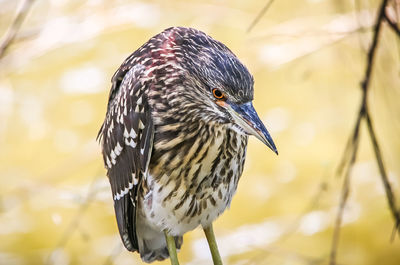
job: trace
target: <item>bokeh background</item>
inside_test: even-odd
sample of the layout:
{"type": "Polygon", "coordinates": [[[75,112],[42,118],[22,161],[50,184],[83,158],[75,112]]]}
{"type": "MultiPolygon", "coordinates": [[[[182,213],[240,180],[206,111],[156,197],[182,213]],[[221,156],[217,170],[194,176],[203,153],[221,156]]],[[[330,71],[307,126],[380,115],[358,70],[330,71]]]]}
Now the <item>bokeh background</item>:
{"type": "MultiPolygon", "coordinates": [[[[230,209],[214,223],[221,254],[226,264],[328,264],[335,218],[337,214],[343,178],[336,175],[336,171],[357,115],[361,93],[359,86],[364,74],[367,49],[371,39],[371,27],[380,1],[364,0],[283,0],[275,1],[251,31],[246,31],[267,1],[240,1],[220,0],[192,1],[62,0],[36,0],[33,4],[13,44],[0,61],[0,264],[140,264],[139,256],[123,249],[117,230],[110,190],[98,144],[95,139],[105,114],[111,76],[125,58],[147,40],[167,27],[179,25],[197,28],[226,44],[248,67],[255,77],[255,106],[274,138],[280,153],[277,157],[255,138],[250,139],[245,170],[230,209]]],[[[363,125],[361,132],[360,152],[351,174],[351,192],[344,214],[338,253],[338,264],[365,265],[400,265],[400,239],[390,240],[394,226],[367,133],[363,125]]],[[[400,57],[399,40],[385,24],[379,45],[369,97],[371,112],[393,189],[399,198],[400,150],[400,57]]],[[[202,231],[198,229],[185,235],[183,248],[179,254],[181,264],[211,264],[211,258],[202,231]]],[[[0,0],[0,34],[4,35],[23,1],[0,0]]]]}

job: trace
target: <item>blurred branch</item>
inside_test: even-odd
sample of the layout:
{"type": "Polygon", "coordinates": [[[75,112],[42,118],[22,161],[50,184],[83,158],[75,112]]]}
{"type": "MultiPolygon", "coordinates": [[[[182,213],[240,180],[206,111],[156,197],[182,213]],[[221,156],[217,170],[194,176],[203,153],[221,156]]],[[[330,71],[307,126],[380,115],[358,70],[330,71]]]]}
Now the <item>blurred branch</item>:
{"type": "Polygon", "coordinates": [[[85,213],[89,206],[91,202],[95,196],[97,192],[95,188],[95,183],[100,175],[96,175],[89,187],[88,193],[85,200],[80,207],[75,217],[71,222],[70,224],[64,232],[60,239],[58,245],[57,243],[57,247],[62,247],[66,245],[74,231],[78,228],[81,219],[83,214],[85,213]]]}
{"type": "Polygon", "coordinates": [[[392,189],[384,164],[382,155],[373,126],[369,113],[367,111],[366,118],[368,130],[373,146],[381,177],[385,189],[386,195],[391,212],[395,221],[395,229],[398,230],[400,236],[400,231],[399,227],[400,223],[400,212],[397,207],[396,204],[395,196],[392,189]]]}
{"type": "Polygon", "coordinates": [[[252,22],[248,28],[246,32],[249,33],[259,21],[265,14],[268,10],[274,1],[275,0],[269,0],[267,3],[259,13],[255,19],[252,22]]]}
{"type": "MultiPolygon", "coordinates": [[[[316,208],[320,202],[322,197],[326,192],[328,188],[328,182],[322,181],[318,186],[317,192],[312,196],[309,201],[304,208],[293,220],[287,227],[280,238],[280,243],[283,243],[291,237],[298,229],[302,218],[309,212],[316,208]]],[[[256,264],[258,259],[259,260],[262,258],[264,264],[268,263],[267,260],[273,253],[269,252],[265,253],[264,248],[263,248],[260,254],[248,259],[243,265],[252,264],[256,264]]],[[[326,260],[323,258],[315,258],[315,260],[322,261],[315,264],[318,264],[323,262],[326,260]]]]}
{"type": "MultiPolygon", "coordinates": [[[[361,110],[358,116],[355,127],[353,131],[353,134],[347,145],[345,153],[343,158],[350,157],[350,161],[347,166],[345,177],[343,183],[338,213],[335,221],[334,232],[332,242],[330,257],[330,265],[336,265],[336,256],[340,235],[341,226],[343,217],[344,211],[350,191],[350,172],[356,160],[357,153],[359,144],[359,136],[361,119],[362,115],[361,110]]],[[[344,169],[344,160],[342,160],[343,171],[344,169]]],[[[363,100],[362,107],[364,104],[363,100]]]]}
{"type": "Polygon", "coordinates": [[[387,12],[385,12],[384,17],[386,21],[388,24],[392,29],[398,36],[399,38],[400,36],[400,30],[397,24],[393,21],[392,20],[389,16],[387,12]]]}
{"type": "MultiPolygon", "coordinates": [[[[383,183],[385,187],[386,195],[389,203],[390,209],[395,220],[396,228],[400,222],[400,213],[396,205],[395,200],[388,177],[387,176],[387,172],[384,166],[383,159],[371,119],[371,117],[367,107],[367,93],[370,83],[371,75],[375,53],[377,47],[382,21],[386,18],[385,11],[388,1],[389,0],[383,0],[381,6],[380,10],[375,27],[373,41],[369,50],[367,61],[367,67],[364,80],[362,83],[364,107],[364,117],[366,120],[369,133],[374,149],[375,154],[381,176],[383,183]]],[[[400,229],[399,232],[400,235],[400,229]]]]}
{"type": "MultiPolygon", "coordinates": [[[[361,29],[365,29],[365,22],[360,18],[363,16],[357,15],[356,15],[358,26],[361,29]]],[[[360,0],[355,0],[354,2],[356,13],[356,14],[360,14],[361,12],[361,7],[360,0]]],[[[366,51],[366,48],[363,41],[362,40],[361,34],[358,34],[358,39],[360,46],[362,50],[366,51]]]]}
{"type": "Polygon", "coordinates": [[[385,12],[388,2],[388,0],[382,0],[374,28],[372,42],[368,50],[367,59],[367,64],[364,78],[361,84],[362,92],[362,100],[357,119],[352,135],[347,144],[339,169],[340,175],[346,168],[346,173],[343,185],[339,208],[334,230],[334,232],[331,249],[330,262],[331,265],[336,265],[336,257],[340,233],[340,229],[343,215],[350,189],[350,171],[356,160],[360,135],[360,125],[362,120],[365,119],[379,169],[380,175],[385,188],[386,195],[391,213],[395,221],[395,226],[400,235],[399,223],[400,225],[400,212],[397,207],[394,193],[393,193],[391,185],[389,181],[386,169],[384,165],[383,158],[376,135],[368,108],[367,93],[370,86],[371,75],[374,63],[374,60],[377,48],[383,21],[387,21],[392,28],[397,32],[398,28],[396,24],[392,23],[388,18],[385,12]],[[350,157],[350,160],[347,164],[346,162],[350,157]]]}
{"type": "MultiPolygon", "coordinates": [[[[82,203],[75,216],[68,226],[65,230],[55,248],[56,249],[62,248],[67,244],[74,232],[74,231],[78,230],[82,217],[89,207],[91,202],[92,202],[98,191],[95,184],[97,180],[99,177],[99,175],[96,175],[92,181],[88,189],[87,195],[84,202],[82,203]]],[[[46,264],[52,264],[51,259],[51,253],[48,257],[46,264]]]]}
{"type": "Polygon", "coordinates": [[[6,32],[1,42],[0,43],[0,58],[2,58],[7,50],[13,42],[17,35],[20,29],[22,24],[26,17],[34,1],[35,0],[23,0],[21,7],[17,13],[17,14],[10,26],[6,32]]]}
{"type": "MultiPolygon", "coordinates": [[[[291,251],[288,251],[282,248],[271,246],[265,251],[268,251],[271,255],[280,256],[284,257],[284,260],[288,263],[282,262],[285,264],[304,264],[315,265],[326,264],[326,258],[315,257],[295,252],[291,251]]],[[[261,263],[260,260],[258,262],[252,263],[250,264],[266,264],[264,260],[261,263]]]]}
{"type": "Polygon", "coordinates": [[[354,34],[359,33],[367,33],[372,30],[372,27],[365,27],[357,26],[359,27],[353,30],[343,31],[320,30],[306,31],[299,31],[295,33],[271,33],[263,35],[248,38],[252,41],[256,41],[274,38],[287,38],[300,39],[306,37],[315,37],[313,38],[322,37],[334,37],[338,36],[344,38],[350,37],[354,34]]]}
{"type": "Polygon", "coordinates": [[[358,114],[356,122],[354,127],[352,136],[349,139],[346,146],[341,162],[338,168],[338,175],[342,175],[342,174],[346,168],[346,177],[348,174],[348,172],[354,163],[355,161],[355,154],[358,150],[359,134],[361,120],[363,116],[363,112],[364,101],[367,97],[363,97],[359,114],[358,114]]]}
{"type": "MultiPolygon", "coordinates": [[[[284,249],[281,247],[273,245],[260,249],[261,253],[243,263],[246,265],[249,264],[277,264],[276,259],[273,260],[276,262],[268,262],[263,258],[266,254],[270,256],[283,257],[283,264],[301,264],[318,265],[327,264],[327,257],[316,257],[307,255],[284,249]],[[257,257],[263,257],[261,259],[257,257]],[[293,262],[291,261],[296,260],[293,262]]],[[[336,264],[340,265],[340,263],[336,264]]]]}

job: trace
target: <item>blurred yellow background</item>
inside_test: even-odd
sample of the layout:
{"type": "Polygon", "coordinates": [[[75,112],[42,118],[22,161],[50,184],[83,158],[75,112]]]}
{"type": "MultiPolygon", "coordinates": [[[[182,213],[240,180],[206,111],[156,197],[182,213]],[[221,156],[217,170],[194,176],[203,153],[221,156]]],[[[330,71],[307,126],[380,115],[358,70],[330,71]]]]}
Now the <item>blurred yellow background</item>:
{"type": "MultiPolygon", "coordinates": [[[[141,264],[138,254],[123,250],[117,230],[111,193],[96,137],[105,115],[111,76],[127,56],[155,34],[170,26],[186,26],[200,29],[228,46],[250,70],[255,79],[255,107],[274,138],[280,154],[276,156],[256,139],[250,139],[245,170],[230,209],[215,222],[216,236],[225,264],[328,264],[334,223],[338,207],[342,181],[335,173],[358,112],[361,93],[359,86],[364,74],[366,50],[371,40],[370,30],[380,1],[286,0],[275,1],[251,32],[245,32],[267,1],[243,1],[213,0],[201,1],[46,0],[35,1],[13,45],[0,62],[0,264],[141,264]]],[[[368,136],[363,125],[361,133],[360,152],[351,176],[351,193],[345,210],[338,254],[338,264],[357,265],[400,265],[400,242],[398,237],[391,243],[393,223],[368,136]]],[[[394,190],[399,198],[400,150],[400,57],[399,40],[385,25],[375,63],[369,99],[373,119],[394,190]]],[[[211,264],[211,258],[202,231],[198,229],[185,235],[179,258],[182,264],[211,264]]],[[[4,34],[15,16],[21,1],[3,0],[0,4],[0,34],[4,34]]],[[[154,264],[170,264],[166,261],[154,264]]]]}

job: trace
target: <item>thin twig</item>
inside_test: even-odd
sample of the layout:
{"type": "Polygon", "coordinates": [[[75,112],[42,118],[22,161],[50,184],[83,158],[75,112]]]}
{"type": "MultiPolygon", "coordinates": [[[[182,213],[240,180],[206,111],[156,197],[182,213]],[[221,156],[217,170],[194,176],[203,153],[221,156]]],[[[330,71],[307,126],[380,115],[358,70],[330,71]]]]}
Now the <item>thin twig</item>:
{"type": "MultiPolygon", "coordinates": [[[[348,172],[345,177],[343,183],[341,196],[340,201],[340,203],[337,216],[336,217],[334,229],[332,242],[330,256],[329,264],[332,265],[337,265],[336,261],[338,245],[339,244],[340,234],[342,222],[344,211],[350,191],[350,172],[351,168],[349,166],[348,172]]],[[[357,150],[354,149],[354,157],[355,157],[357,150]]]]}
{"type": "MultiPolygon", "coordinates": [[[[278,246],[271,245],[266,248],[263,248],[259,250],[263,253],[267,252],[269,255],[274,256],[283,257],[283,259],[287,262],[284,264],[292,264],[292,260],[300,261],[300,264],[318,265],[322,264],[326,264],[327,260],[326,257],[315,257],[302,254],[291,251],[289,251],[278,246]]],[[[265,260],[255,260],[252,257],[251,262],[244,263],[247,264],[276,264],[276,261],[275,263],[271,262],[267,263],[265,260]]],[[[293,262],[297,264],[299,262],[293,262]]],[[[339,265],[341,264],[336,264],[339,265]]]]}
{"type": "Polygon", "coordinates": [[[268,10],[274,1],[275,0],[269,0],[267,3],[259,13],[255,19],[252,22],[248,28],[246,32],[249,33],[253,28],[265,14],[268,10]]]}
{"type": "Polygon", "coordinates": [[[350,189],[350,171],[356,160],[360,135],[360,125],[362,120],[365,119],[367,123],[369,133],[372,141],[382,180],[384,184],[387,197],[392,214],[396,222],[396,228],[400,223],[400,214],[397,209],[395,203],[394,195],[389,182],[384,165],[382,156],[372,124],[368,110],[367,92],[369,88],[373,66],[381,29],[382,22],[387,19],[385,12],[388,0],[383,0],[379,10],[374,28],[372,42],[368,50],[367,59],[367,64],[364,77],[361,86],[363,94],[360,108],[355,126],[353,130],[352,136],[347,143],[343,157],[339,167],[339,172],[342,173],[346,167],[346,174],[343,184],[339,208],[336,220],[332,242],[330,258],[330,265],[335,265],[340,234],[340,229],[342,222],[343,215],[350,189]],[[346,163],[347,157],[351,159],[349,163],[346,163]]]}
{"type": "MultiPolygon", "coordinates": [[[[354,2],[356,13],[356,14],[360,14],[361,12],[361,7],[360,0],[355,0],[354,2]]],[[[358,40],[360,47],[363,51],[365,51],[367,50],[365,45],[364,44],[363,40],[360,33],[359,35],[358,33],[358,40]]],[[[358,28],[363,29],[365,29],[364,23],[363,22],[360,15],[355,16],[357,17],[358,28]]],[[[362,33],[366,31],[364,30],[359,32],[362,33]]]]}
{"type": "MultiPolygon", "coordinates": [[[[354,127],[353,134],[349,140],[344,157],[350,157],[350,161],[346,168],[346,174],[343,181],[342,192],[340,197],[340,201],[338,213],[336,217],[333,235],[332,242],[329,264],[334,265],[336,264],[336,258],[337,250],[339,245],[340,231],[342,224],[343,215],[349,195],[350,191],[350,172],[356,160],[359,142],[360,136],[360,126],[362,118],[365,112],[360,110],[358,114],[356,123],[354,127]]],[[[364,104],[364,97],[361,103],[361,110],[362,110],[365,103],[364,104]]]]}
{"type": "MultiPolygon", "coordinates": [[[[81,205],[76,214],[74,218],[70,223],[68,227],[64,230],[64,232],[56,246],[55,249],[62,248],[67,244],[73,234],[79,227],[82,217],[87,210],[89,208],[90,204],[96,195],[98,191],[98,190],[95,189],[96,185],[95,184],[99,177],[99,175],[96,175],[92,181],[88,189],[87,195],[84,202],[81,205]]],[[[51,263],[50,255],[47,260],[46,264],[51,264],[51,263]]]]}
{"type": "Polygon", "coordinates": [[[34,0],[23,0],[23,2],[19,11],[18,11],[16,16],[4,36],[2,41],[0,43],[0,58],[2,58],[5,54],[5,53],[12,43],[16,37],[18,32],[30,9],[34,0]]]}
{"type": "MultiPolygon", "coordinates": [[[[338,176],[342,176],[344,171],[348,166],[348,161],[354,147],[354,142],[353,137],[349,137],[344,151],[342,157],[341,161],[337,169],[336,174],[338,176]]],[[[357,118],[356,125],[356,127],[359,126],[361,119],[362,116],[359,114],[357,118]]],[[[355,133],[356,132],[356,128],[352,131],[355,133]]]]}
{"type": "Polygon", "coordinates": [[[295,33],[279,33],[273,32],[268,34],[251,37],[247,38],[251,41],[253,41],[268,40],[274,38],[284,38],[301,39],[305,37],[313,37],[317,38],[330,37],[339,37],[344,38],[352,36],[353,34],[360,33],[367,33],[371,31],[373,27],[363,27],[365,28],[358,27],[358,28],[346,31],[319,30],[316,30],[298,31],[295,33]]]}
{"type": "MultiPolygon", "coordinates": [[[[400,223],[400,215],[399,211],[396,206],[395,201],[394,195],[390,185],[384,165],[382,155],[378,143],[369,112],[367,106],[367,101],[365,101],[365,117],[367,124],[368,129],[373,146],[380,173],[385,189],[386,195],[389,205],[390,209],[395,221],[396,228],[398,228],[400,223]]],[[[375,53],[377,46],[382,23],[383,20],[386,20],[391,26],[391,20],[387,16],[386,12],[385,12],[388,0],[383,0],[380,9],[375,28],[374,33],[373,41],[370,48],[368,55],[368,62],[365,77],[362,83],[362,87],[364,94],[365,99],[367,93],[370,81],[373,64],[375,53]]],[[[400,229],[399,232],[400,235],[400,229]]]]}
{"type": "Polygon", "coordinates": [[[400,236],[400,229],[398,229],[400,224],[400,213],[396,205],[396,201],[395,196],[392,189],[384,164],[381,151],[378,142],[368,110],[367,110],[366,114],[366,118],[368,130],[370,136],[377,162],[381,177],[386,192],[386,196],[388,201],[389,207],[395,221],[395,227],[398,231],[400,236]]]}
{"type": "Polygon", "coordinates": [[[70,224],[64,232],[60,239],[58,245],[57,243],[57,248],[65,246],[71,237],[73,233],[78,227],[83,215],[86,211],[90,205],[97,192],[95,188],[95,184],[99,176],[96,176],[93,180],[89,187],[88,193],[86,197],[84,202],[81,205],[75,217],[71,222],[70,224]]]}
{"type": "MultiPolygon", "coordinates": [[[[388,0],[383,0],[380,8],[376,22],[374,29],[374,33],[372,42],[370,47],[369,50],[367,58],[367,66],[364,79],[361,85],[363,90],[364,95],[365,94],[367,93],[370,81],[373,64],[376,50],[380,33],[382,22],[385,16],[385,10],[388,0]]],[[[367,100],[366,102],[365,100],[365,106],[366,104],[367,100]]]]}
{"type": "Polygon", "coordinates": [[[385,13],[384,17],[386,21],[388,24],[392,29],[398,36],[399,38],[400,36],[400,30],[397,24],[391,20],[387,14],[385,13]]]}

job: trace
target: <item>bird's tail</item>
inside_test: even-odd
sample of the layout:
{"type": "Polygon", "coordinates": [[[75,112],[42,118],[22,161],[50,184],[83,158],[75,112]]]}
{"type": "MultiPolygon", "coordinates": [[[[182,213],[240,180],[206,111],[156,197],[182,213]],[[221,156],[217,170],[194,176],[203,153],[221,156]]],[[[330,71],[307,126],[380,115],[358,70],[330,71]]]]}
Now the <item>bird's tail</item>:
{"type": "MultiPolygon", "coordinates": [[[[167,248],[166,241],[164,233],[156,230],[146,224],[141,222],[138,219],[137,236],[138,236],[139,252],[142,260],[147,263],[150,263],[156,260],[160,261],[169,258],[169,253],[167,248]]],[[[179,250],[183,242],[182,236],[175,236],[175,243],[177,250],[179,250]]]]}

